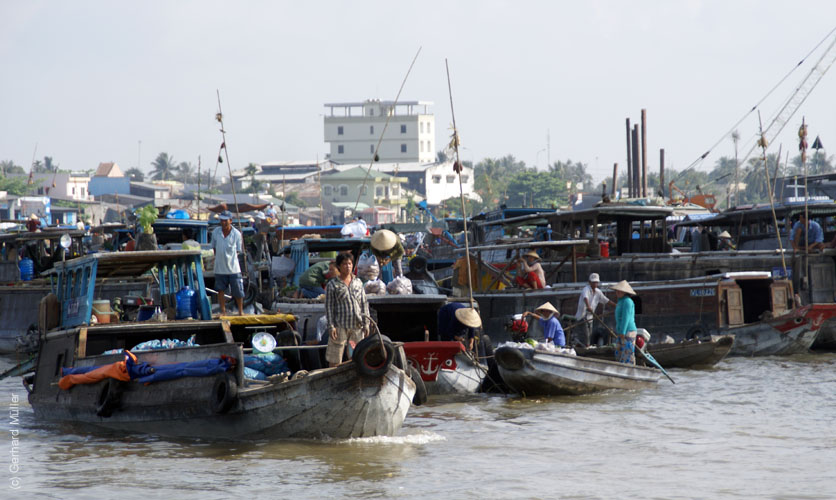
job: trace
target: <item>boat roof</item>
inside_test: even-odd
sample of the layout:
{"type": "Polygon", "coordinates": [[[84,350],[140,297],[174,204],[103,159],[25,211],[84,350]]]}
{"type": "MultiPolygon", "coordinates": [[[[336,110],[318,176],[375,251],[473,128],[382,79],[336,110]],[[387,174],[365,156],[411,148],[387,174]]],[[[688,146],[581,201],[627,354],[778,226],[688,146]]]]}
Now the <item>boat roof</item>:
{"type": "MultiPolygon", "coordinates": [[[[582,239],[584,240],[571,240],[549,241],[536,241],[521,243],[493,245],[475,246],[469,247],[469,250],[474,251],[503,250],[508,250],[534,248],[555,248],[588,245],[590,240],[582,239]]],[[[458,253],[462,253],[466,250],[463,248],[458,248],[453,251],[458,253]]]]}
{"type": "Polygon", "coordinates": [[[292,241],[290,246],[306,244],[308,251],[313,252],[350,250],[362,246],[370,244],[370,238],[306,238],[292,241]]]}
{"type": "Polygon", "coordinates": [[[73,238],[79,238],[85,236],[85,231],[74,229],[63,229],[50,228],[37,232],[19,232],[0,234],[0,242],[28,240],[56,240],[61,238],[64,234],[68,234],[73,238]]]}
{"type": "Polygon", "coordinates": [[[595,218],[600,222],[611,222],[619,220],[651,220],[665,219],[673,214],[675,208],[664,206],[649,206],[626,203],[610,203],[591,208],[573,211],[565,211],[555,212],[548,215],[548,219],[552,223],[563,221],[585,220],[595,218]]]}
{"type": "MultiPolygon", "coordinates": [[[[717,226],[739,224],[742,219],[767,217],[772,218],[772,208],[767,204],[765,205],[754,205],[743,207],[736,207],[707,218],[680,222],[678,225],[692,226],[699,225],[717,226]]],[[[836,215],[836,203],[829,201],[821,202],[807,203],[806,209],[812,216],[836,215]]],[[[783,218],[788,216],[792,217],[805,212],[805,204],[803,203],[775,204],[775,210],[776,216],[783,218]]]]}
{"type": "Polygon", "coordinates": [[[183,258],[192,258],[196,260],[201,257],[201,252],[197,250],[159,250],[155,251],[105,252],[91,254],[62,262],[58,262],[45,274],[57,274],[63,271],[71,271],[89,264],[93,261],[97,261],[96,274],[98,278],[117,277],[132,277],[141,275],[156,266],[165,265],[175,260],[183,258]]]}

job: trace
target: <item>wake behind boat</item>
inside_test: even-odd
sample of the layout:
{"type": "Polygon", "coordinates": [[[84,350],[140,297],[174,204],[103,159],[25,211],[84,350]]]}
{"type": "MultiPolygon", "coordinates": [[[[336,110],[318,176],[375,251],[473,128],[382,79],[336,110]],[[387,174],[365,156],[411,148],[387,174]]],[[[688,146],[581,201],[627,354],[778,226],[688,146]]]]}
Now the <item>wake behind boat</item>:
{"type": "Polygon", "coordinates": [[[582,357],[567,353],[566,349],[551,351],[533,348],[527,344],[506,343],[496,349],[495,356],[502,378],[512,389],[525,396],[552,395],[580,395],[612,389],[626,389],[631,390],[647,388],[655,386],[661,375],[659,370],[633,365],[598,359],[582,357]]]}

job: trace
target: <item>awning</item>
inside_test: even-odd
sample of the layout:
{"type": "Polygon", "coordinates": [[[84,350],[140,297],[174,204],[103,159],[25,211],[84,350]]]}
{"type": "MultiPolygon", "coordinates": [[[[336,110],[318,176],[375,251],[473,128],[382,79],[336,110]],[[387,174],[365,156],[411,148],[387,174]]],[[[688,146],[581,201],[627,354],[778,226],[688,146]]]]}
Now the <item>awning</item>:
{"type": "Polygon", "coordinates": [[[234,204],[222,203],[207,209],[213,212],[218,213],[228,210],[233,213],[243,213],[263,210],[270,205],[268,203],[255,205],[255,204],[244,203],[234,204]]]}

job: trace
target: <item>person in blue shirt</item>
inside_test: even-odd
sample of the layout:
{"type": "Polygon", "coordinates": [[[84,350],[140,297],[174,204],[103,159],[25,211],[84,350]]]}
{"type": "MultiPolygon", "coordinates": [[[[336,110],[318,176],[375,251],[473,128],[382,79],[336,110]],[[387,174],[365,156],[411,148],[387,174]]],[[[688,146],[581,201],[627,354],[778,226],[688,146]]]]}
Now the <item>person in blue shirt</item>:
{"type": "Polygon", "coordinates": [[[451,302],[441,307],[438,312],[437,319],[437,329],[440,340],[445,341],[452,341],[454,340],[462,342],[468,350],[472,350],[476,333],[476,329],[481,328],[482,324],[478,312],[468,304],[459,302],[451,302]]]}
{"type": "Polygon", "coordinates": [[[635,321],[635,306],[631,297],[637,295],[629,284],[625,279],[612,287],[612,290],[616,292],[617,302],[615,312],[616,327],[615,330],[616,337],[615,356],[616,361],[627,364],[635,364],[635,341],[637,333],[637,329],[635,321]]]}
{"type": "Polygon", "coordinates": [[[556,316],[560,313],[549,301],[536,308],[534,313],[526,311],[522,317],[531,316],[539,320],[543,332],[545,343],[553,342],[555,346],[565,347],[565,334],[559,321],[556,316]]]}
{"type": "Polygon", "coordinates": [[[232,227],[230,211],[223,211],[218,217],[221,225],[213,230],[212,237],[212,247],[215,253],[214,267],[215,281],[215,286],[218,292],[218,301],[221,315],[226,315],[226,307],[225,292],[229,288],[238,310],[238,315],[243,315],[243,301],[244,293],[243,282],[240,264],[238,260],[238,254],[242,252],[243,244],[242,235],[236,228],[232,227]]]}
{"type": "Polygon", "coordinates": [[[794,251],[800,251],[806,247],[806,251],[820,250],[824,248],[824,235],[821,227],[816,221],[809,221],[809,225],[804,213],[801,213],[797,222],[794,223],[790,235],[790,240],[794,251]],[[807,226],[807,234],[806,245],[802,244],[805,237],[804,231],[805,223],[807,226]]]}

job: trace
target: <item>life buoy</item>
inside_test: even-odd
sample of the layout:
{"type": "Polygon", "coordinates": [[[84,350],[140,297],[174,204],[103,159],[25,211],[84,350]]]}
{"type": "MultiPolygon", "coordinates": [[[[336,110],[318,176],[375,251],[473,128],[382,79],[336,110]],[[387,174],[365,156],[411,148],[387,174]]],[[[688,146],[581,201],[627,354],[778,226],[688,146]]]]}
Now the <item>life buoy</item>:
{"type": "Polygon", "coordinates": [[[223,414],[229,411],[238,398],[238,387],[234,376],[228,372],[224,372],[217,375],[214,382],[210,399],[211,408],[214,413],[223,414]]]}
{"type": "Polygon", "coordinates": [[[97,400],[96,411],[96,415],[105,418],[109,418],[112,414],[114,410],[118,409],[120,404],[122,390],[120,381],[111,378],[106,381],[100,390],[97,400]]]}
{"type": "Polygon", "coordinates": [[[355,347],[352,359],[361,375],[369,377],[381,377],[387,372],[395,357],[395,349],[392,343],[386,339],[382,339],[383,349],[381,349],[381,337],[376,334],[360,341],[355,347]]]}
{"type": "Polygon", "coordinates": [[[525,357],[519,349],[506,347],[500,347],[495,353],[495,358],[497,362],[502,368],[513,371],[519,370],[523,368],[525,364],[525,357]]]}
{"type": "Polygon", "coordinates": [[[415,367],[409,366],[409,373],[411,380],[416,384],[416,391],[413,397],[412,401],[414,405],[419,406],[425,404],[428,398],[427,390],[419,372],[415,367]]]}

